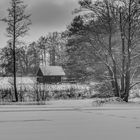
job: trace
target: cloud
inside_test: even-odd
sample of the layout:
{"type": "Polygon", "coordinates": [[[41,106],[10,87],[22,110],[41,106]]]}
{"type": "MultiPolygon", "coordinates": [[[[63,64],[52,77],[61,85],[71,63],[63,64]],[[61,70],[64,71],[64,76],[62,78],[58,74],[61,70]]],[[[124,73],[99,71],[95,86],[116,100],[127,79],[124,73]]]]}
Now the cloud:
{"type": "Polygon", "coordinates": [[[58,5],[62,5],[66,3],[74,3],[78,0],[23,0],[27,3],[33,5],[37,5],[41,3],[45,3],[43,4],[48,3],[53,3],[58,5]]]}
{"type": "MultiPolygon", "coordinates": [[[[72,12],[77,6],[78,8],[78,0],[24,0],[24,3],[28,5],[27,9],[29,13],[30,13],[32,14],[31,18],[32,22],[31,29],[29,33],[30,36],[28,36],[26,37],[28,41],[33,41],[35,38],[35,40],[42,35],[44,35],[48,33],[46,32],[56,31],[65,30],[66,26],[69,25],[72,20],[73,17],[72,12]]],[[[8,14],[7,13],[6,9],[9,7],[9,2],[12,0],[0,0],[0,17],[4,17],[8,14]]],[[[6,27],[4,23],[0,23],[1,32],[0,35],[0,46],[5,46],[2,44],[6,44],[6,40],[8,40],[5,35],[6,31],[5,30],[6,27]]]]}
{"type": "Polygon", "coordinates": [[[58,0],[56,0],[55,2],[53,1],[46,1],[38,4],[33,7],[32,7],[31,13],[32,11],[32,20],[35,25],[48,26],[52,27],[54,26],[58,27],[64,25],[68,23],[72,17],[72,9],[73,11],[75,7],[76,9],[76,2],[68,1],[70,0],[64,0],[66,1],[62,0],[62,1],[60,0],[59,1],[61,1],[61,4],[60,2],[58,3],[58,0]]]}
{"type": "Polygon", "coordinates": [[[32,23],[33,23],[31,27],[30,33],[31,37],[31,40],[35,39],[36,41],[41,35],[45,36],[48,32],[56,31],[60,31],[65,30],[67,25],[69,25],[72,20],[73,17],[72,12],[77,6],[78,0],[61,0],[49,1],[47,0],[43,2],[43,0],[41,0],[40,3],[32,5],[30,11],[32,14],[32,23]],[[61,1],[61,3],[58,3],[58,1],[61,1]]]}

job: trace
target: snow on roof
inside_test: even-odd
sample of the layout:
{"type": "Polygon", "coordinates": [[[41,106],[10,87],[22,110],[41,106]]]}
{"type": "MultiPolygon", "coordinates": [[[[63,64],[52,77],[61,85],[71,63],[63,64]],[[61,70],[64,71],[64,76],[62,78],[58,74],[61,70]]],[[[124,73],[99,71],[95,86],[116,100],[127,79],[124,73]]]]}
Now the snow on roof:
{"type": "Polygon", "coordinates": [[[65,76],[65,73],[62,67],[60,66],[40,66],[40,70],[42,71],[43,75],[48,76],[65,76]]]}

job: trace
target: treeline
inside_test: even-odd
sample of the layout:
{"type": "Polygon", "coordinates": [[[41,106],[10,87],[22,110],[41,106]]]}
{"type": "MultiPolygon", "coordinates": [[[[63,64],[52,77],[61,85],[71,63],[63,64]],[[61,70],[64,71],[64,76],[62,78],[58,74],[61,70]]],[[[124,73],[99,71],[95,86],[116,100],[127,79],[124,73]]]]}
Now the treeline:
{"type": "MultiPolygon", "coordinates": [[[[35,73],[40,64],[59,65],[63,66],[68,78],[73,78],[78,81],[91,81],[95,80],[102,83],[108,87],[115,96],[123,98],[124,101],[128,101],[129,94],[131,89],[140,82],[135,82],[135,79],[138,77],[140,68],[140,44],[140,7],[139,0],[98,0],[94,1],[90,0],[79,0],[79,8],[75,9],[74,12],[76,16],[71,23],[64,32],[61,33],[55,32],[47,34],[45,37],[41,37],[37,42],[34,42],[29,45],[22,44],[21,42],[16,42],[15,52],[16,56],[16,72],[22,74],[26,75],[31,73],[35,73]]],[[[13,50],[9,44],[1,50],[1,66],[6,74],[13,73],[13,50]]],[[[14,2],[19,0],[11,0],[14,2]]]]}
{"type": "MultiPolygon", "coordinates": [[[[66,38],[65,33],[64,33],[52,32],[54,33],[49,33],[45,36],[41,36],[36,42],[32,42],[32,43],[28,45],[24,44],[26,43],[20,42],[17,44],[15,54],[16,52],[16,71],[17,75],[21,76],[30,75],[32,74],[32,76],[36,74],[36,72],[39,67],[39,65],[58,65],[63,66],[65,62],[65,56],[66,42],[66,38]]],[[[1,63],[1,68],[3,69],[2,74],[5,75],[12,75],[13,73],[13,50],[9,43],[8,42],[7,46],[2,48],[1,51],[0,55],[1,63]]]]}

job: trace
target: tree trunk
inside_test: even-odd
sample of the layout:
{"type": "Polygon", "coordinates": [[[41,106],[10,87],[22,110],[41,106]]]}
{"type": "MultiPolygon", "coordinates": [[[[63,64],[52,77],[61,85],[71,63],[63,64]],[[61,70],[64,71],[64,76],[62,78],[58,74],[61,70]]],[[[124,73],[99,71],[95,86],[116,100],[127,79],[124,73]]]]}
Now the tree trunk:
{"type": "Polygon", "coordinates": [[[44,44],[44,61],[45,67],[47,65],[46,56],[46,46],[44,44]]]}
{"type": "Polygon", "coordinates": [[[132,0],[129,0],[129,12],[128,27],[128,38],[127,53],[127,60],[126,71],[126,75],[125,82],[126,80],[125,85],[125,91],[123,100],[127,102],[128,102],[129,93],[130,89],[130,72],[131,58],[130,59],[131,55],[131,10],[132,0]]]}
{"type": "MultiPolygon", "coordinates": [[[[15,97],[15,101],[18,102],[18,96],[16,84],[16,62],[15,49],[13,50],[14,64],[14,87],[15,97]]],[[[13,44],[13,46],[14,46],[14,45],[13,44]]]]}
{"type": "Polygon", "coordinates": [[[114,71],[112,72],[108,66],[108,69],[111,81],[112,88],[113,90],[113,94],[117,97],[119,97],[119,88],[118,84],[117,79],[114,78],[114,71]]]}
{"type": "Polygon", "coordinates": [[[53,46],[50,52],[50,64],[51,66],[55,66],[55,47],[53,46]]]}
{"type": "Polygon", "coordinates": [[[120,91],[117,78],[117,74],[116,65],[114,67],[113,73],[114,71],[114,78],[115,88],[116,94],[115,95],[116,97],[120,97],[120,91]]]}
{"type": "MultiPolygon", "coordinates": [[[[120,92],[117,78],[117,72],[116,63],[113,57],[112,46],[112,30],[110,20],[109,23],[110,27],[109,36],[109,41],[108,39],[109,43],[109,48],[108,52],[112,60],[113,65],[112,68],[113,71],[112,75],[111,79],[112,77],[111,81],[112,80],[111,82],[113,87],[113,91],[116,97],[119,97],[120,96],[120,92]]],[[[110,15],[108,12],[109,16],[110,18],[110,15]]]]}
{"type": "Polygon", "coordinates": [[[13,33],[13,63],[14,67],[13,65],[14,69],[13,71],[14,77],[14,89],[15,97],[15,101],[18,102],[18,96],[16,84],[16,51],[15,53],[16,49],[16,10],[14,5],[14,14],[13,12],[14,16],[14,20],[13,33]]]}
{"type": "Polygon", "coordinates": [[[120,8],[120,30],[121,34],[122,48],[122,64],[121,68],[122,66],[121,79],[121,95],[123,95],[125,91],[125,41],[123,27],[122,19],[123,21],[122,16],[122,11],[120,8]]]}

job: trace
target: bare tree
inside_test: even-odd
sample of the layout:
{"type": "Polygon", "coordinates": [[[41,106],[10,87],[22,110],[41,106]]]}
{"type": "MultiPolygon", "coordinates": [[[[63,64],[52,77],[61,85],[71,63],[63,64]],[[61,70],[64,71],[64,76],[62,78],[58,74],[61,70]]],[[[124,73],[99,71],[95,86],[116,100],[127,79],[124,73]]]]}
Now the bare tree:
{"type": "Polygon", "coordinates": [[[18,95],[16,85],[16,51],[15,51],[17,46],[18,40],[19,38],[24,36],[27,32],[29,29],[29,27],[28,27],[31,23],[30,18],[29,20],[30,16],[31,15],[25,14],[25,10],[27,6],[23,4],[23,1],[21,0],[11,0],[10,5],[10,6],[7,11],[8,11],[8,16],[5,18],[1,20],[5,22],[6,24],[7,22],[7,33],[8,37],[12,40],[11,41],[10,45],[12,45],[13,59],[13,63],[14,71],[13,69],[14,81],[14,85],[15,99],[16,103],[18,100],[18,95]]]}
{"type": "Polygon", "coordinates": [[[51,32],[53,33],[49,33],[45,36],[47,37],[40,37],[37,43],[38,48],[40,53],[41,61],[42,59],[42,64],[47,65],[47,63],[49,63],[51,65],[61,65],[64,61],[64,57],[65,53],[64,52],[66,44],[66,38],[64,31],[63,33],[55,32],[51,32]],[[48,62],[47,61],[48,59],[48,62]]]}

